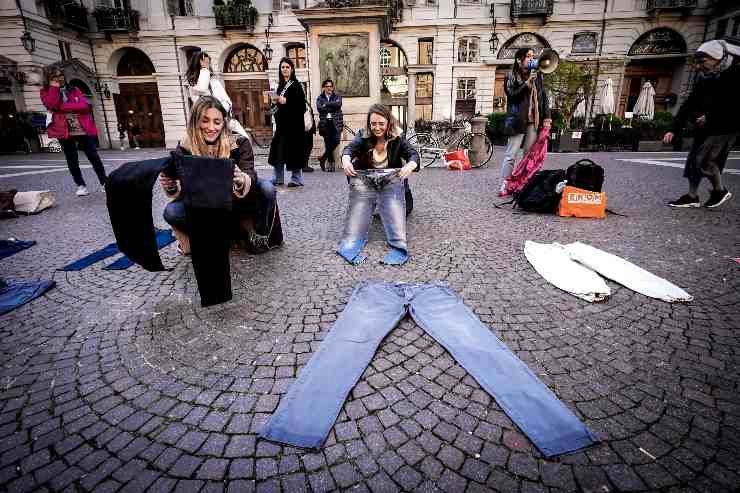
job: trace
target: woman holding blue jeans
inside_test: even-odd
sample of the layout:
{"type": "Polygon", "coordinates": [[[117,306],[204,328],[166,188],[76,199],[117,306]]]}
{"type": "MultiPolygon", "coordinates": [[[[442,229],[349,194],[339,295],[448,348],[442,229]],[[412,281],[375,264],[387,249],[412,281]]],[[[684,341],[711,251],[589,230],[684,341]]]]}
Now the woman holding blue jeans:
{"type": "Polygon", "coordinates": [[[376,104],[371,106],[368,112],[366,128],[356,136],[352,142],[346,146],[342,154],[342,165],[349,184],[349,204],[344,231],[337,253],[350,263],[356,265],[367,259],[361,252],[367,241],[368,231],[374,210],[377,205],[391,251],[383,258],[383,264],[402,265],[408,260],[409,254],[406,239],[406,198],[405,180],[413,171],[418,170],[419,155],[402,135],[389,109],[385,105],[376,104]]]}
{"type": "Polygon", "coordinates": [[[516,52],[511,74],[506,77],[504,88],[507,98],[507,114],[505,120],[505,132],[509,137],[501,170],[501,184],[499,196],[503,196],[505,192],[507,179],[511,176],[515,164],[515,160],[520,149],[526,154],[537,138],[539,127],[547,128],[551,127],[550,108],[549,103],[544,87],[543,76],[537,71],[530,70],[529,63],[534,60],[534,51],[529,48],[521,48],[516,52]]]}

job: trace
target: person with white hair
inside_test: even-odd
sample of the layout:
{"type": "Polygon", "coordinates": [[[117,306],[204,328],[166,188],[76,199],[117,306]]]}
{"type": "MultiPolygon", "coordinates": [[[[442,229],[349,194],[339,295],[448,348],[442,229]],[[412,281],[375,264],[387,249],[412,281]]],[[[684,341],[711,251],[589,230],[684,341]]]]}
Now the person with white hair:
{"type": "Polygon", "coordinates": [[[721,177],[731,147],[740,134],[740,98],[735,95],[740,82],[740,46],[721,40],[713,40],[700,45],[694,57],[694,65],[697,72],[697,78],[690,95],[682,105],[673,122],[673,130],[666,133],[663,139],[664,143],[671,143],[676,132],[682,131],[688,123],[694,126],[694,140],[685,164],[684,175],[689,181],[689,192],[667,204],[672,207],[685,208],[701,207],[698,190],[701,179],[706,176],[711,182],[712,190],[709,199],[704,203],[704,207],[717,208],[732,197],[730,191],[723,187],[721,177]]]}

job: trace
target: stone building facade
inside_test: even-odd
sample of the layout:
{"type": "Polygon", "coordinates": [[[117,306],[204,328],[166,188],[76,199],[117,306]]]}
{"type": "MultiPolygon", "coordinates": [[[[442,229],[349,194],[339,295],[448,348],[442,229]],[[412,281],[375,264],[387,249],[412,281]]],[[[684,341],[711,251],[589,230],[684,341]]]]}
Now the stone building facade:
{"type": "MultiPolygon", "coordinates": [[[[189,106],[183,80],[189,55],[199,49],[207,51],[234,102],[234,115],[259,136],[269,136],[272,126],[265,110],[265,91],[276,86],[278,60],[285,55],[296,61],[298,75],[313,103],[320,90],[322,76],[331,75],[353,95],[344,97],[348,124],[358,129],[369,103],[386,102],[405,125],[420,119],[448,119],[459,114],[485,113],[504,110],[503,80],[518,46],[555,49],[565,58],[597,65],[597,88],[611,78],[616,91],[618,115],[630,110],[643,82],[651,81],[656,89],[656,110],[676,111],[692,80],[686,60],[705,39],[739,30],[738,9],[732,0],[329,0],[254,0],[253,9],[228,10],[229,4],[250,4],[234,0],[216,6],[209,0],[0,0],[0,92],[0,113],[6,115],[0,124],[8,125],[7,115],[21,111],[44,111],[38,96],[42,66],[65,59],[67,79],[83,88],[92,101],[102,147],[117,143],[119,125],[125,128],[140,127],[142,145],[172,147],[182,138],[189,106]],[[25,31],[36,41],[32,53],[19,42],[25,31]]],[[[589,114],[598,113],[599,102],[597,97],[589,105],[589,114]]]]}

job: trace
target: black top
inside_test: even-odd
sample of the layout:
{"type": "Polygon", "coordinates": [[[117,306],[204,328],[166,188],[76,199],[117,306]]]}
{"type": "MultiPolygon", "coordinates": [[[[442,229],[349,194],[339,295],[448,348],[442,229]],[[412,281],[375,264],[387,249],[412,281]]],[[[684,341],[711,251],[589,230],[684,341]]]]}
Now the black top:
{"type": "MultiPolygon", "coordinates": [[[[376,141],[375,137],[365,138],[361,130],[350,143],[343,149],[342,156],[346,155],[352,157],[354,169],[374,169],[372,162],[372,151],[375,145],[376,141]]],[[[410,161],[417,163],[417,172],[419,168],[419,156],[416,150],[408,142],[403,136],[396,136],[387,141],[388,168],[401,168],[406,163],[410,161]]]]}
{"type": "Polygon", "coordinates": [[[715,77],[706,77],[698,76],[690,95],[683,103],[673,122],[674,132],[680,132],[688,125],[693,125],[698,117],[703,115],[707,118],[705,125],[701,127],[696,127],[696,132],[705,135],[720,135],[731,134],[740,132],[740,99],[737,95],[737,91],[740,86],[740,64],[736,63],[715,77]]]}
{"type": "MultiPolygon", "coordinates": [[[[526,128],[528,124],[528,117],[530,101],[530,89],[526,79],[522,79],[519,74],[514,75],[510,74],[506,77],[504,88],[507,99],[507,116],[505,120],[505,131],[508,135],[521,134],[526,132],[526,128]]],[[[539,107],[539,125],[541,128],[543,120],[551,118],[549,101],[544,90],[544,82],[542,74],[538,72],[535,82],[537,92],[539,107]]]]}

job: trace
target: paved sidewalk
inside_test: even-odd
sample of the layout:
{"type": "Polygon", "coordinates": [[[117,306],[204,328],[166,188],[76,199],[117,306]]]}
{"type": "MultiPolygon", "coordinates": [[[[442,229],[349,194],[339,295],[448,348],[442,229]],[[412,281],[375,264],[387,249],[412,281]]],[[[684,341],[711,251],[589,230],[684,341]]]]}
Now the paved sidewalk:
{"type": "MultiPolygon", "coordinates": [[[[603,153],[587,155],[605,166],[609,208],[627,215],[598,220],[568,219],[496,209],[497,166],[462,173],[431,168],[411,177],[416,206],[408,222],[411,262],[400,268],[377,264],[386,251],[381,226],[373,225],[365,265],[349,266],[334,253],[346,209],[346,181],[341,173],[308,173],[304,189],[280,189],[279,198],[286,244],[262,256],[232,253],[233,302],[201,309],[190,260],[176,255],[173,244],[160,252],[171,271],[151,274],[136,266],[124,271],[102,271],[106,261],[75,273],[54,270],[113,241],[103,195],[90,168],[83,170],[92,194],[79,199],[60,155],[0,156],[0,189],[53,189],[58,205],[35,216],[0,221],[0,236],[39,241],[36,246],[0,261],[0,277],[11,279],[55,279],[57,288],[0,319],[0,491],[350,491],[544,492],[685,491],[730,492],[740,486],[740,266],[730,258],[740,256],[740,155],[733,153],[724,181],[736,196],[717,210],[673,210],[664,205],[686,191],[680,168],[643,161],[679,164],[682,154],[603,153]],[[345,305],[354,285],[365,279],[396,281],[444,281],[463,296],[466,303],[603,441],[594,448],[546,461],[497,405],[442,347],[407,318],[390,334],[346,402],[323,450],[306,451],[262,441],[255,437],[345,305]],[[685,288],[696,301],[673,305],[644,297],[610,282],[614,295],[605,303],[589,304],[548,285],[523,258],[523,242],[528,239],[545,242],[583,241],[625,258],[685,288]]],[[[164,151],[103,152],[109,170],[135,157],[162,155],[164,151]]],[[[565,167],[583,155],[550,155],[547,167],[565,167]]],[[[160,225],[163,196],[156,194],[155,222],[160,225]]]]}

